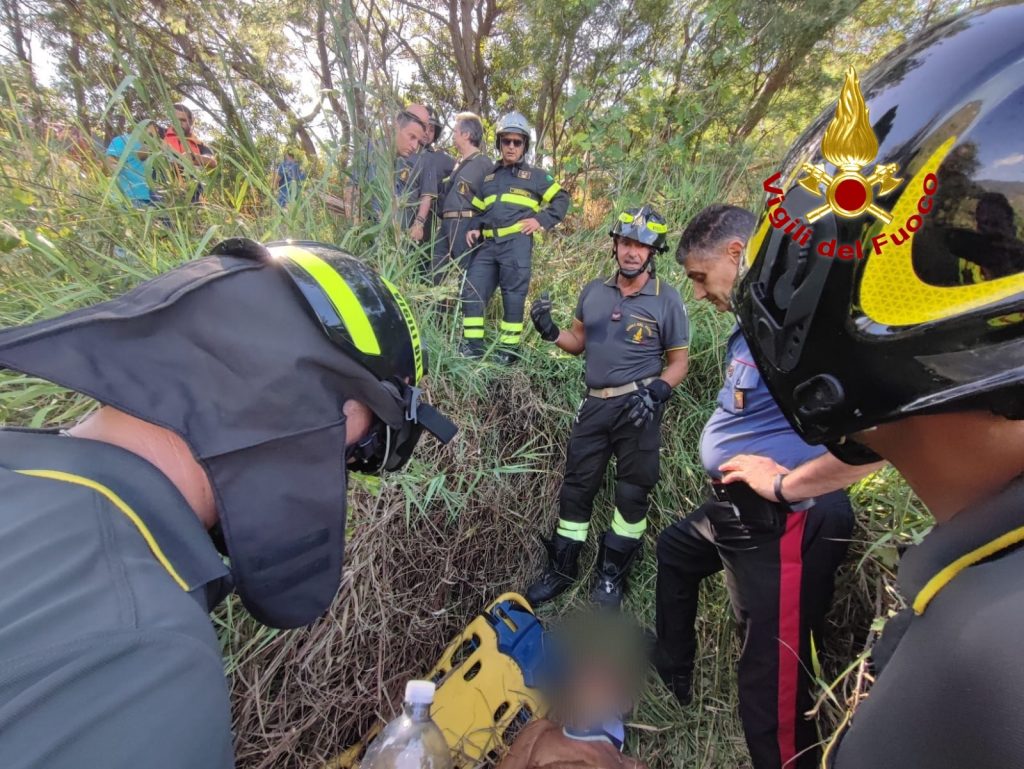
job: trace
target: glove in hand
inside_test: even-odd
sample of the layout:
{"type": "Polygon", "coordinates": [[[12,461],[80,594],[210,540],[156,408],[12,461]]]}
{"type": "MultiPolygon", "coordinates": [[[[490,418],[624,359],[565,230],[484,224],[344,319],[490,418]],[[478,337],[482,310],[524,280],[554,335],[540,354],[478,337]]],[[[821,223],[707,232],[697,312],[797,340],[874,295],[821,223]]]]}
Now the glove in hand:
{"type": "Polygon", "coordinates": [[[551,317],[552,303],[548,292],[543,292],[540,297],[531,304],[530,311],[530,316],[535,328],[543,340],[551,342],[556,341],[561,331],[551,317]]]}
{"type": "Polygon", "coordinates": [[[664,380],[656,379],[649,384],[631,395],[625,405],[627,411],[627,418],[636,428],[643,428],[649,424],[653,418],[658,405],[664,403],[671,395],[672,389],[664,380]]]}

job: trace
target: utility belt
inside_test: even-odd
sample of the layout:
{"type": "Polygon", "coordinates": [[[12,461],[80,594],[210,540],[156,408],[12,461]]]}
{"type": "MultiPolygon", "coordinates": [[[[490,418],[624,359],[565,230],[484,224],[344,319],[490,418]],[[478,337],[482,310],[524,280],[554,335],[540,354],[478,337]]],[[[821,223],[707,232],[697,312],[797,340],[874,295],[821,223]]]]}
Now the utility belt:
{"type": "Polygon", "coordinates": [[[506,227],[502,227],[491,229],[481,229],[482,236],[486,239],[494,239],[521,232],[523,225],[521,221],[506,227]]]}
{"type": "Polygon", "coordinates": [[[601,399],[608,399],[635,392],[654,381],[657,377],[652,376],[636,382],[631,382],[618,387],[594,388],[588,390],[588,396],[595,397],[601,399]]]}
{"type": "Polygon", "coordinates": [[[724,544],[741,544],[750,541],[756,537],[762,538],[766,535],[781,535],[785,530],[786,520],[791,508],[785,505],[765,499],[744,482],[725,484],[712,479],[710,486],[712,499],[722,504],[708,506],[707,516],[717,540],[724,544]]]}
{"type": "Polygon", "coordinates": [[[476,212],[471,210],[462,210],[458,211],[447,211],[443,212],[442,217],[444,219],[456,219],[471,218],[476,215],[476,212]]]}

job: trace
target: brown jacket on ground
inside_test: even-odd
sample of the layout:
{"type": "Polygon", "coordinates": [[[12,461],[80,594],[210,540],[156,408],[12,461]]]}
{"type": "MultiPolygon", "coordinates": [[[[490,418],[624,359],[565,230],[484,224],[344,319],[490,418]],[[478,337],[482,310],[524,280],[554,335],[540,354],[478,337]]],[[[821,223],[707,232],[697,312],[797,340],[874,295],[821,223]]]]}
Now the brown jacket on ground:
{"type": "Polygon", "coordinates": [[[566,737],[559,725],[546,719],[541,719],[528,725],[518,736],[498,769],[648,769],[643,762],[628,757],[619,752],[612,744],[604,741],[583,741],[566,737]]]}

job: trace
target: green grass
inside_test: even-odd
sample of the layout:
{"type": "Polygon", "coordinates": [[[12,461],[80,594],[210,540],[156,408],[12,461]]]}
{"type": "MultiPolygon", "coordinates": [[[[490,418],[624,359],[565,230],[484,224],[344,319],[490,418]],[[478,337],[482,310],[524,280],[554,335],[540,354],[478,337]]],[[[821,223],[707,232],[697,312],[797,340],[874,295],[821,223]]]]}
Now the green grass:
{"type": "MultiPolygon", "coordinates": [[[[406,248],[390,225],[352,227],[326,210],[314,193],[338,188],[313,179],[300,203],[283,212],[268,200],[266,172],[270,160],[224,149],[220,169],[209,181],[207,206],[170,208],[171,228],[160,226],[153,212],[136,212],[121,204],[95,158],[77,162],[58,144],[32,133],[19,113],[5,106],[0,120],[0,327],[29,322],[114,296],[146,278],[203,254],[222,237],[245,235],[264,240],[289,237],[323,240],[348,248],[398,282],[420,316],[430,351],[429,397],[461,425],[460,438],[444,449],[426,439],[405,474],[379,479],[354,478],[350,497],[346,581],[331,613],[309,630],[285,633],[259,627],[233,599],[214,616],[233,688],[239,766],[316,767],[382,716],[388,717],[405,680],[428,670],[449,638],[492,598],[509,589],[522,590],[542,565],[537,533],[548,534],[553,524],[569,422],[582,394],[582,361],[557,354],[528,330],[521,365],[509,370],[456,357],[460,318],[437,307],[458,294],[455,276],[441,289],[417,284],[406,248]]],[[[700,645],[695,704],[683,709],[653,680],[634,716],[630,749],[653,767],[741,767],[747,759],[737,714],[734,667],[738,649],[723,585],[713,578],[703,593],[699,622],[700,645]]],[[[695,303],[678,268],[665,256],[657,264],[662,278],[683,289],[692,324],[691,373],[672,401],[664,423],[662,480],[655,493],[643,558],[635,570],[626,608],[647,625],[653,625],[654,540],[659,530],[701,502],[704,480],[697,453],[698,438],[720,385],[722,348],[731,320],[695,303]]],[[[861,649],[872,619],[891,610],[896,544],[919,539],[930,520],[894,472],[886,471],[857,485],[857,538],[840,578],[822,684],[831,684],[861,649]]],[[[581,285],[609,268],[608,216],[598,222],[576,213],[536,250],[532,295],[550,290],[557,320],[567,324],[581,285]]],[[[621,170],[621,177],[656,199],[678,234],[687,217],[715,199],[747,200],[748,189],[720,190],[727,166],[698,164],[664,174],[650,158],[635,158],[621,170]]],[[[0,423],[37,426],[67,423],[87,413],[91,403],[52,385],[9,373],[0,374],[0,423]]],[[[577,588],[541,614],[551,618],[585,601],[594,537],[582,557],[589,570],[577,588]]],[[[596,503],[594,532],[604,530],[611,512],[611,473],[596,503]]],[[[838,682],[822,708],[825,724],[836,722],[847,683],[838,682]]]]}

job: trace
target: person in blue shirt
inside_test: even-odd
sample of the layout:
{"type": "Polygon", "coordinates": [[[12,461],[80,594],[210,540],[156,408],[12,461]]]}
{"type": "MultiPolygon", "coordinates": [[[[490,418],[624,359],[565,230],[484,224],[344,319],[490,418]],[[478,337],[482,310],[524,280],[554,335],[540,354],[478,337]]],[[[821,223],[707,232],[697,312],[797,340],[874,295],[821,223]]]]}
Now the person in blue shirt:
{"type": "MultiPolygon", "coordinates": [[[[808,445],[796,434],[768,391],[743,337],[735,327],[728,340],[724,385],[701,437],[700,456],[710,482],[708,501],[658,535],[656,605],[657,642],[653,657],[660,676],[683,704],[690,703],[696,645],[695,622],[700,582],[722,569],[743,642],[738,668],[739,710],[754,769],[807,769],[817,766],[816,729],[803,715],[812,707],[811,684],[815,648],[820,648],[825,615],[831,602],[835,572],[843,562],[852,528],[852,508],[843,488],[881,465],[846,466],[822,447],[808,445]]],[[[694,298],[712,303],[721,312],[732,311],[731,293],[755,219],[750,212],[733,206],[714,205],[697,214],[684,231],[676,255],[693,284],[694,298]]]]}
{"type": "Polygon", "coordinates": [[[298,197],[301,186],[306,176],[299,163],[294,150],[289,149],[285,153],[285,158],[278,166],[275,171],[272,183],[278,205],[282,208],[286,208],[289,202],[295,201],[298,197]]]}
{"type": "MultiPolygon", "coordinates": [[[[107,147],[104,159],[105,166],[110,174],[115,175],[119,189],[126,199],[136,208],[144,208],[154,204],[154,195],[149,183],[144,163],[152,151],[146,142],[129,132],[115,137],[107,147]]],[[[162,140],[162,131],[156,123],[148,121],[145,130],[146,134],[156,143],[162,140]]]]}

